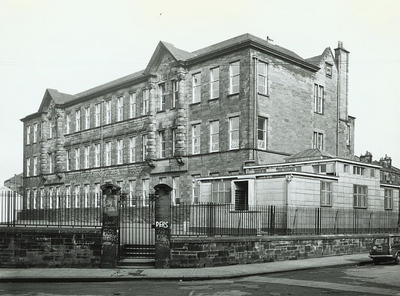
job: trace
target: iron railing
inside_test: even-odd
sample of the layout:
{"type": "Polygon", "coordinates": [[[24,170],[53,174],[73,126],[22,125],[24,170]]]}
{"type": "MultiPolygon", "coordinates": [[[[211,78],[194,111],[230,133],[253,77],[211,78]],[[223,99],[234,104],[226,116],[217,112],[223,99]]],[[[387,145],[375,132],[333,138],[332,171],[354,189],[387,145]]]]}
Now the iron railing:
{"type": "Polygon", "coordinates": [[[0,226],[17,227],[15,226],[36,227],[42,226],[49,227],[102,227],[102,215],[103,211],[101,194],[87,193],[89,194],[75,194],[55,193],[51,194],[47,192],[40,194],[22,196],[14,192],[8,191],[4,192],[0,192],[0,226]]]}
{"type": "Polygon", "coordinates": [[[354,234],[398,232],[399,215],[398,211],[374,211],[363,209],[339,209],[324,207],[313,208],[303,207],[288,207],[265,205],[249,206],[247,210],[235,210],[235,206],[231,204],[216,204],[209,203],[205,204],[171,206],[172,226],[171,233],[175,236],[234,236],[257,235],[309,235],[332,234],[354,234]]]}

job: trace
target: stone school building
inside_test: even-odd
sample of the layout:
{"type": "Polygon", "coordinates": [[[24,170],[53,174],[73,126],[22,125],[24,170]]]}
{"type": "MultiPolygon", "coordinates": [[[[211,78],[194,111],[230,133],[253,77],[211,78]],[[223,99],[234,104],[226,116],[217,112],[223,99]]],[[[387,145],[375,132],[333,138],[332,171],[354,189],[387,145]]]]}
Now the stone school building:
{"type": "MultiPolygon", "coordinates": [[[[46,202],[37,203],[37,199],[45,194],[74,194],[99,193],[101,184],[109,182],[119,185],[123,191],[135,197],[135,205],[146,205],[153,186],[161,182],[172,186],[172,204],[190,204],[202,201],[199,178],[247,174],[251,166],[283,162],[286,158],[311,148],[341,159],[354,159],[354,118],[348,114],[348,65],[349,53],[340,41],[336,49],[325,48],[319,56],[304,58],[292,51],[252,35],[244,34],[192,52],[177,48],[166,42],[159,42],[145,69],[76,94],[67,94],[54,89],[46,89],[38,110],[22,119],[24,132],[23,167],[23,186],[29,198],[25,201],[25,207],[46,207],[46,202]]],[[[219,202],[233,202],[231,184],[222,182],[216,190],[226,194],[219,202]]]]}

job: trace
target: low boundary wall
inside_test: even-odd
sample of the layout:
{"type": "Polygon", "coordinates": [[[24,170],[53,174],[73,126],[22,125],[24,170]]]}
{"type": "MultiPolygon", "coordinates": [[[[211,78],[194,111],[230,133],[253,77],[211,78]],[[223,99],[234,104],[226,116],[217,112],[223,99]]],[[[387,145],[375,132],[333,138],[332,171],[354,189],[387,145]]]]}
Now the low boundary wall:
{"type": "Polygon", "coordinates": [[[329,256],[344,255],[357,253],[368,252],[372,243],[374,238],[386,236],[384,234],[366,234],[362,235],[323,235],[301,236],[265,236],[233,237],[212,237],[207,238],[195,237],[179,237],[171,238],[171,257],[170,266],[175,268],[190,267],[205,267],[268,262],[274,261],[293,260],[329,256]]]}
{"type": "Polygon", "coordinates": [[[100,267],[101,245],[101,229],[71,228],[30,228],[26,227],[22,228],[0,228],[0,267],[86,267],[100,267]]]}

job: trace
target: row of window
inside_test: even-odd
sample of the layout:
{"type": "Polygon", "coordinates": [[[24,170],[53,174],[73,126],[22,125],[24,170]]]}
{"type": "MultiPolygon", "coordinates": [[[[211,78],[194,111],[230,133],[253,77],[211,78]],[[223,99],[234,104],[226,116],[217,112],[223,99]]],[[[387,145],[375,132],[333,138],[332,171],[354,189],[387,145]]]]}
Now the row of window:
{"type": "MultiPolygon", "coordinates": [[[[43,188],[38,189],[34,188],[26,191],[25,209],[46,209],[69,208],[79,208],[100,207],[101,203],[101,196],[100,183],[95,183],[92,188],[88,183],[83,186],[83,193],[80,185],[66,185],[63,193],[60,187],[49,187],[48,192],[43,188]]],[[[121,191],[129,193],[126,201],[129,206],[146,206],[149,202],[150,179],[142,179],[141,186],[141,191],[138,195],[136,180],[129,180],[125,185],[124,181],[116,181],[117,185],[121,187],[121,191]]],[[[172,177],[172,204],[176,205],[181,203],[181,197],[179,187],[179,176],[172,177]]],[[[159,177],[159,183],[166,183],[166,177],[159,177]]]]}
{"type": "MultiPolygon", "coordinates": [[[[353,208],[368,208],[368,186],[364,185],[359,185],[353,184],[353,208]]],[[[321,206],[332,206],[332,183],[330,182],[321,181],[320,193],[321,199],[321,206]]],[[[385,188],[384,191],[384,210],[393,210],[393,190],[385,188]]]]}

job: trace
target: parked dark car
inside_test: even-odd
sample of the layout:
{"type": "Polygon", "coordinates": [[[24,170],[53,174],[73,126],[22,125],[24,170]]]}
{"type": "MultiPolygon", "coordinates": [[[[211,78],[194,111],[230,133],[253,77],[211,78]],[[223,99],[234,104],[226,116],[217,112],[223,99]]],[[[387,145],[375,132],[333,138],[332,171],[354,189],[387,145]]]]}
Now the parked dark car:
{"type": "Polygon", "coordinates": [[[381,262],[394,261],[397,265],[400,261],[400,235],[395,235],[391,234],[386,237],[379,238],[375,238],[371,249],[369,257],[372,258],[374,264],[381,262]]]}

